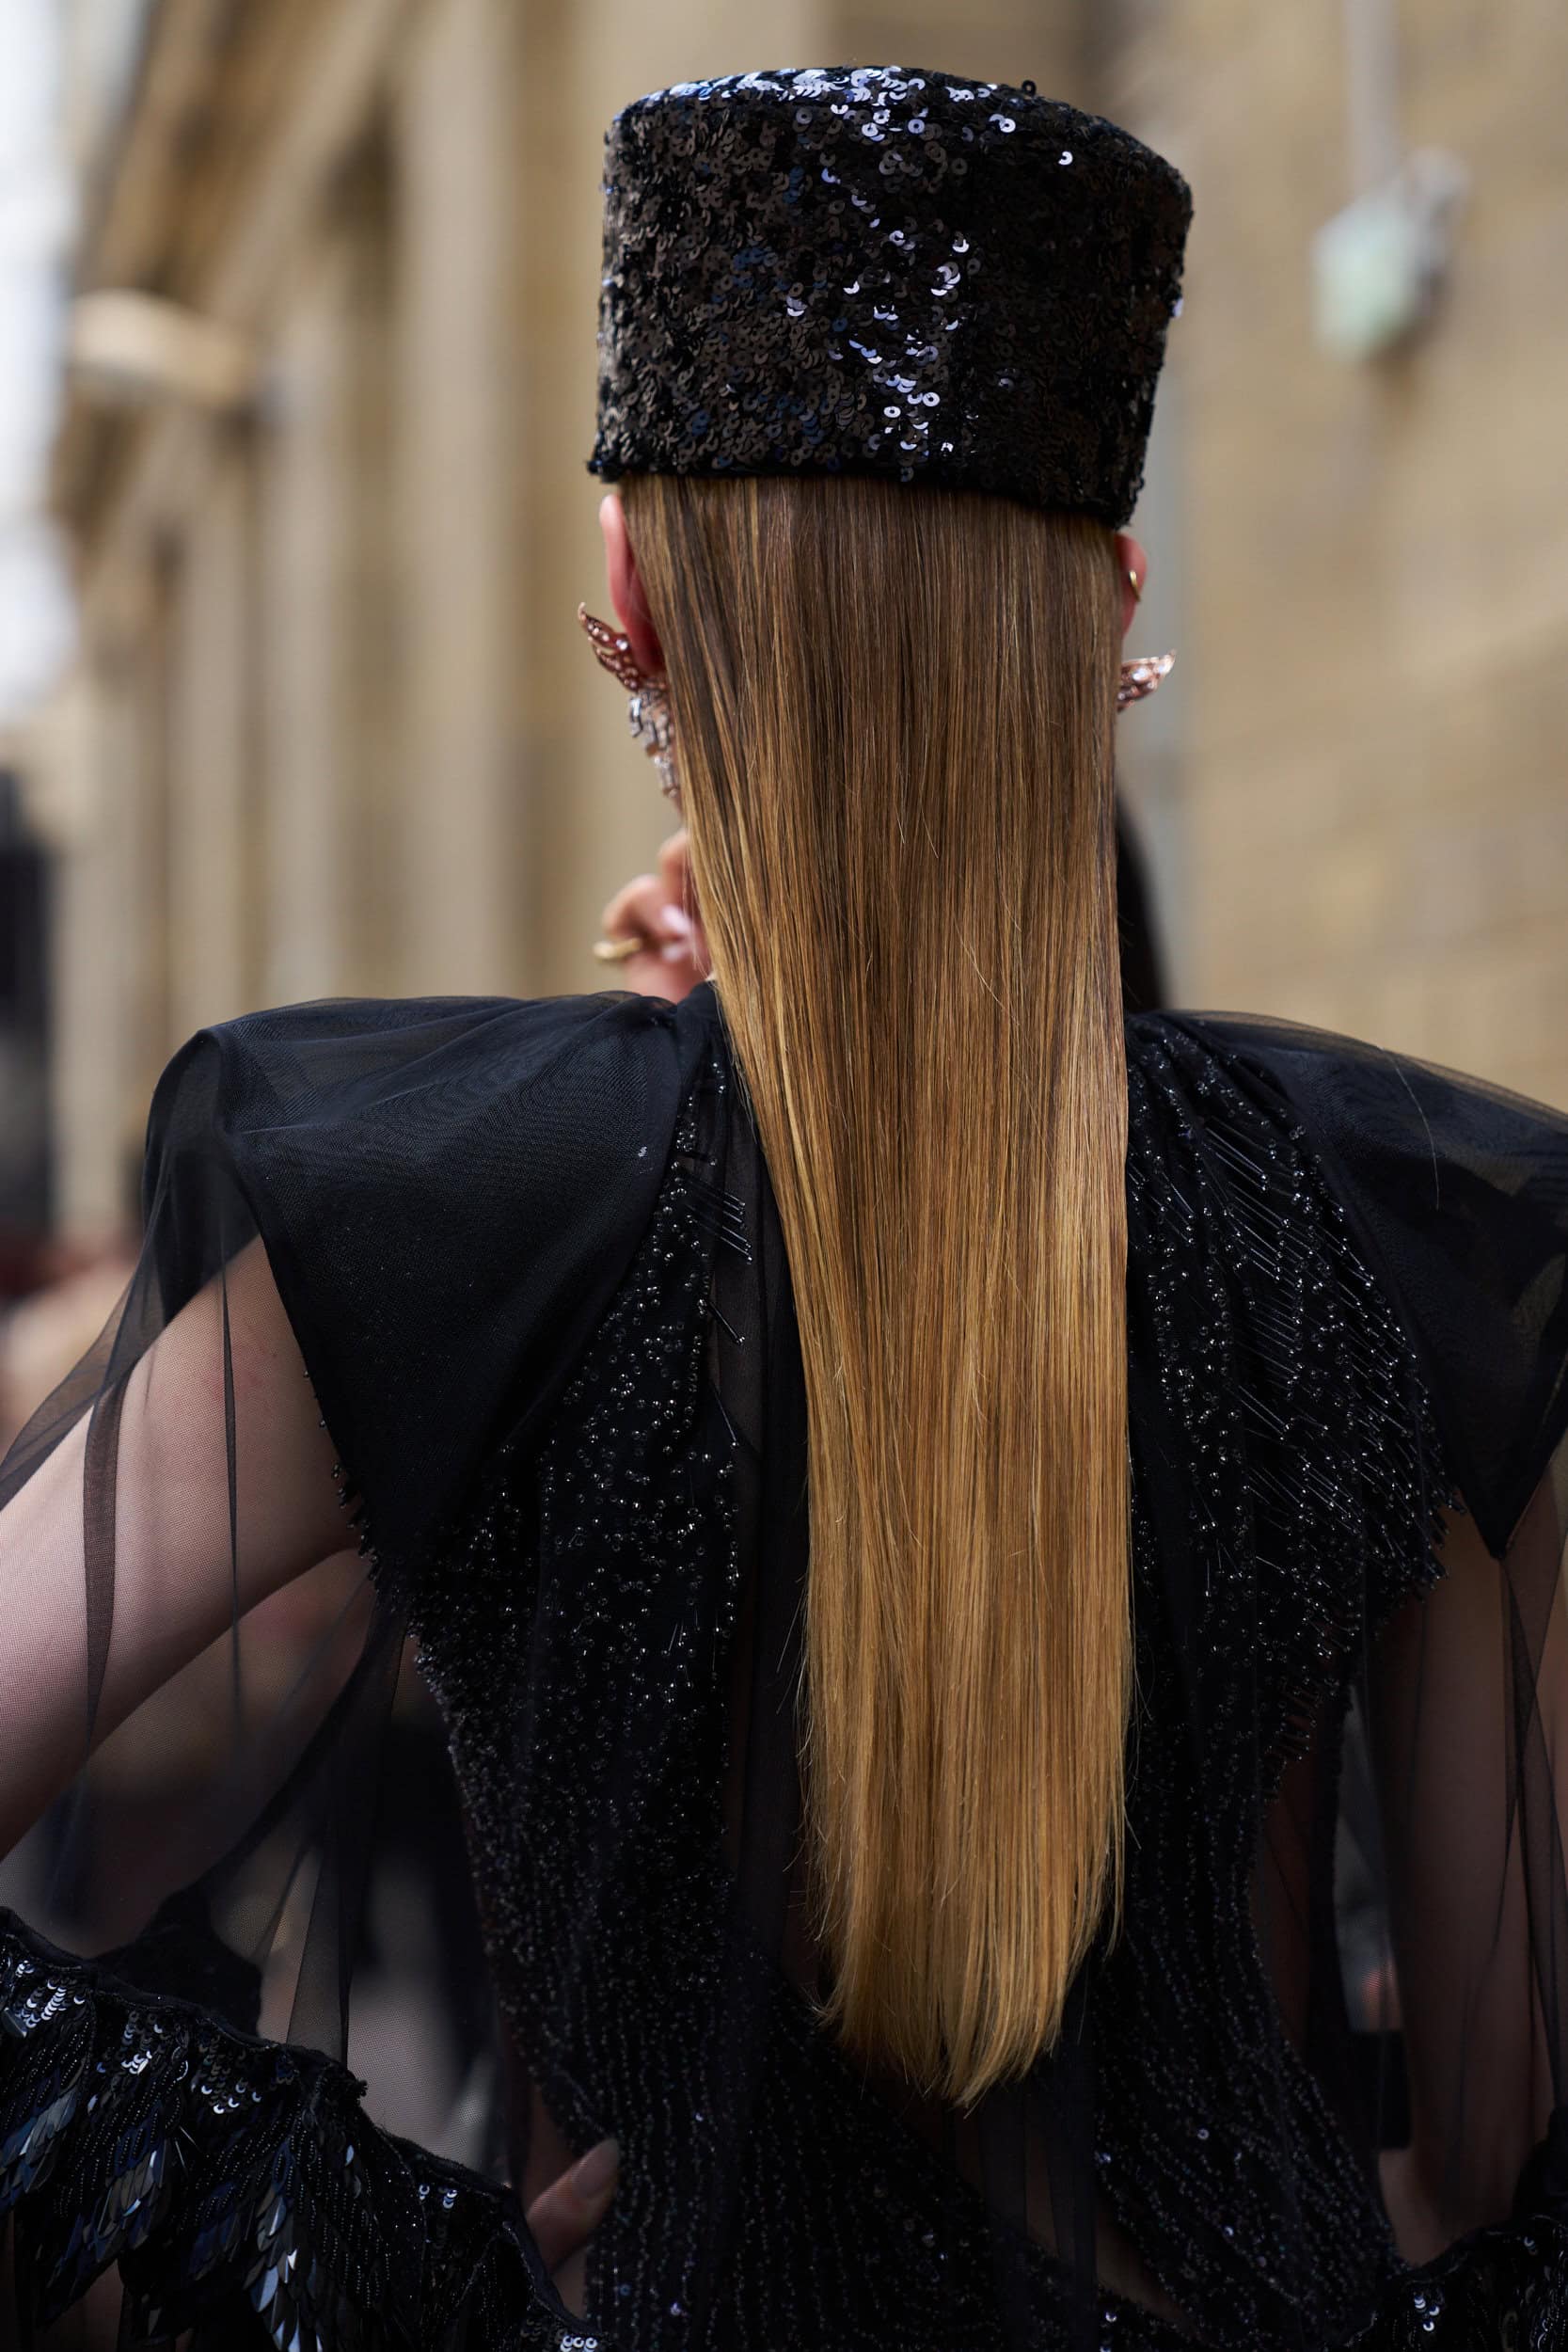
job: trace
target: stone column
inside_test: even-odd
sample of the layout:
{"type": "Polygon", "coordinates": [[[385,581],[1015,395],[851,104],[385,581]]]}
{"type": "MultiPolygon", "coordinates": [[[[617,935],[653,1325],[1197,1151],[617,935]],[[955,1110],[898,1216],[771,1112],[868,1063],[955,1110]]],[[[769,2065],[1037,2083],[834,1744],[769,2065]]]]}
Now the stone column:
{"type": "Polygon", "coordinates": [[[1560,166],[1568,25],[1560,10],[1400,9],[1396,136],[1454,152],[1473,175],[1445,299],[1427,334],[1404,350],[1353,365],[1321,348],[1312,331],[1311,240],[1353,193],[1353,72],[1340,10],[1287,11],[1245,22],[1220,0],[1179,0],[1149,36],[1150,69],[1167,92],[1173,155],[1192,178],[1196,202],[1182,321],[1188,597],[1180,642],[1192,726],[1187,796],[1190,1000],[1279,1013],[1481,1073],[1528,1093],[1568,1103],[1568,810],[1562,754],[1568,709],[1568,448],[1560,425],[1568,370],[1568,309],[1551,294],[1568,272],[1568,187],[1560,166]]]}
{"type": "Polygon", "coordinates": [[[510,476],[519,430],[510,357],[506,264],[516,216],[515,36],[519,14],[510,0],[434,0],[413,27],[394,91],[397,249],[392,392],[397,531],[400,871],[396,879],[397,987],[412,993],[490,992],[514,986],[518,967],[520,780],[509,725],[513,637],[510,476]]]}
{"type": "Polygon", "coordinates": [[[169,644],[168,855],[170,967],[169,1014],[174,1039],[245,1010],[255,995],[252,929],[257,894],[252,699],[251,501],[246,446],[226,437],[201,497],[194,501],[174,581],[169,644]]]}
{"type": "Polygon", "coordinates": [[[166,1050],[161,1023],[154,1028],[152,946],[163,929],[156,732],[149,732],[148,670],[140,655],[151,642],[151,614],[144,610],[136,628],[90,635],[69,678],[29,732],[28,801],[52,856],[49,915],[50,1070],[55,1230],[79,1240],[98,1241],[134,1221],[135,1184],[150,1089],[166,1050]]]}
{"type": "Polygon", "coordinates": [[[343,858],[340,801],[350,748],[343,685],[347,519],[343,509],[353,478],[342,389],[345,364],[341,248],[310,255],[304,284],[293,289],[276,349],[277,387],[270,427],[259,465],[259,649],[262,664],[261,739],[265,793],[263,889],[267,915],[261,987],[264,1002],[278,1004],[335,993],[343,984],[343,858]]]}
{"type": "Polygon", "coordinates": [[[283,304],[275,354],[276,383],[259,481],[261,738],[264,780],[266,940],[261,982],[264,1000],[279,1004],[329,994],[372,993],[398,985],[392,941],[401,929],[387,899],[400,881],[393,844],[400,792],[389,748],[398,742],[402,679],[385,626],[393,597],[387,542],[385,183],[377,157],[352,174],[325,239],[302,253],[283,304]]]}

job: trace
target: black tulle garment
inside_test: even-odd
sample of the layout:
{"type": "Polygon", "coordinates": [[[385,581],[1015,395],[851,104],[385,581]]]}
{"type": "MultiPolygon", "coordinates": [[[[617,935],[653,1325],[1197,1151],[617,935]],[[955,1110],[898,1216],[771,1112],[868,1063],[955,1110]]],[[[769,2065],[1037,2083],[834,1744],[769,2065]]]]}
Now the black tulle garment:
{"type": "MultiPolygon", "coordinates": [[[[0,1938],[0,2189],[15,2217],[22,2302],[52,2313],[118,2258],[134,2343],[531,2347],[594,2344],[619,2352],[1141,2352],[1556,2345],[1568,2340],[1568,1920],[1551,1757],[1567,1697],[1560,1585],[1568,1408],[1568,1121],[1470,1081],[1280,1025],[1146,1014],[1130,1021],[1129,1324],[1137,1702],[1131,1735],[1125,1922],[1080,1972],[1058,2049],[968,2117],[853,2068],[816,2019],[821,1970],[800,1885],[795,1699],[807,1554],[803,1387],[779,1220],[711,987],[676,1008],[639,998],[315,1006],[255,1017],[196,1040],[166,1074],[153,1109],[147,1254],[113,1342],[17,1442],[7,1494],[87,1406],[107,1425],[117,1377],[194,1291],[260,1233],[335,1443],[370,1575],[360,1662],[280,1758],[263,1820],[136,1943],[88,1963],[55,1952],[14,1918],[0,1938]],[[514,2085],[508,2161],[487,2179],[384,2132],[341,2061],[379,1733],[406,1634],[443,1714],[514,2085]],[[621,2144],[620,2188],[590,2251],[585,2318],[562,2306],[499,2172],[531,2188],[607,2132],[621,2144]],[[224,1923],[285,1830],[317,1870],[285,2039],[257,2033],[256,1974],[224,1923]],[[1474,1668],[1457,1696],[1428,1662],[1423,1634],[1458,1595],[1433,1547],[1456,1506],[1490,1553],[1474,1668]],[[1415,2268],[1396,2252],[1377,2169],[1419,2115],[1451,2246],[1415,2268]],[[1402,2010],[1366,2005],[1357,1953],[1393,1948],[1402,2010]]],[[[93,1658],[105,1641],[114,1530],[89,1470],[83,1541],[93,1658]]]]}

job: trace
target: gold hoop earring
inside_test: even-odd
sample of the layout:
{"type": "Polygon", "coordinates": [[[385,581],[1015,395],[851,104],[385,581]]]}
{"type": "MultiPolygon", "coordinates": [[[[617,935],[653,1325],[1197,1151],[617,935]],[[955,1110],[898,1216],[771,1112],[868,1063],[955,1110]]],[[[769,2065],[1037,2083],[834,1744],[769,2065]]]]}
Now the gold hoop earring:
{"type": "Polygon", "coordinates": [[[679,786],[674,773],[673,720],[667,684],[643,671],[632,652],[627,636],[588,612],[585,604],[578,603],[578,619],[588,637],[596,659],[628,693],[628,723],[633,738],[642,742],[645,753],[660,771],[661,788],[666,797],[678,801],[679,786]]]}

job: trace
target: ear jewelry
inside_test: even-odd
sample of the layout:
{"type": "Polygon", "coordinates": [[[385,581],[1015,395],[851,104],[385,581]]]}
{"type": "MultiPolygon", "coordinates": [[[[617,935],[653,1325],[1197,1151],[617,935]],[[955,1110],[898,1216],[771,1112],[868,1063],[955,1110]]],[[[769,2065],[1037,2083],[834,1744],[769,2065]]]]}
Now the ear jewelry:
{"type": "Polygon", "coordinates": [[[1158,658],[1140,658],[1122,662],[1117,698],[1117,707],[1118,713],[1132,704],[1146,698],[1156,691],[1174,664],[1175,655],[1173,651],[1158,658]]]}
{"type": "Polygon", "coordinates": [[[660,772],[662,792],[673,801],[678,798],[679,787],[673,771],[672,717],[667,687],[641,669],[632,653],[628,638],[591,613],[579,602],[578,617],[590,641],[596,659],[628,693],[628,722],[633,738],[642,741],[644,750],[660,772]]]}
{"type": "MultiPolygon", "coordinates": [[[[1174,663],[1174,653],[1158,658],[1138,658],[1121,664],[1117,704],[1118,713],[1132,703],[1146,698],[1155,691],[1174,663]]],[[[1125,576],[1136,604],[1141,604],[1144,590],[1135,568],[1128,566],[1125,576]]]]}
{"type": "MultiPolygon", "coordinates": [[[[679,786],[673,772],[672,723],[667,687],[642,671],[631,650],[628,638],[592,613],[579,602],[578,617],[600,663],[628,693],[628,723],[633,735],[660,771],[662,792],[678,802],[679,786]]],[[[611,938],[600,938],[593,943],[593,954],[601,963],[617,964],[649,948],[650,942],[638,932],[611,938]]]]}

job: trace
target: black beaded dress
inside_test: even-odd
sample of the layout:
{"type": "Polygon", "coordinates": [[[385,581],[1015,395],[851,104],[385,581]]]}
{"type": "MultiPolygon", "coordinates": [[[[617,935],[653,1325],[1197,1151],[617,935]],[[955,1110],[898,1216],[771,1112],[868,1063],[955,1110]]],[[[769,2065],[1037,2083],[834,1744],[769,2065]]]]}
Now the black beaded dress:
{"type": "Polygon", "coordinates": [[[807,1541],[803,1384],[777,1213],[712,986],[676,1006],[633,996],[323,1004],[256,1015],[196,1038],[165,1073],[151,1114],[146,1254],[115,1329],[12,1449],[5,1496],[91,1410],[83,1543],[91,1679],[113,1595],[115,1401],[130,1367],[181,1306],[260,1235],[339,1454],[368,1564],[367,1633],[357,1661],[240,1846],[122,1949],[82,1961],[6,1914],[0,1937],[0,2178],[24,2316],[55,2316],[118,2260],[128,2344],[600,2348],[608,2352],[1164,2352],[1557,2346],[1568,2343],[1568,1894],[1555,1795],[1568,1701],[1560,1572],[1568,1474],[1568,1119],[1477,1083],[1338,1039],[1262,1021],[1143,1013],[1128,1020],[1131,1437],[1136,1668],[1124,1919],[1079,1973],[1060,2045],[1029,2076],[962,2115],[853,2068],[815,2017],[820,1965],[800,1897],[795,1696],[807,1541]],[[561,2304],[509,2189],[383,2131],[345,2063],[346,1972],[382,1718],[408,1640],[444,1716],[515,2090],[508,2170],[616,2135],[621,2186],[590,2252],[585,2318],[561,2304]],[[227,1889],[290,1823],[319,1868],[292,2026],[258,2035],[256,1969],[222,1931],[227,1889]],[[1377,2183],[1414,2110],[1438,2151],[1455,2242],[1418,2268],[1399,2258],[1377,2183]],[[1457,1687],[1426,1670],[1422,1630],[1450,1587],[1433,1549],[1454,1506],[1485,1549],[1473,1669],[1457,1687]],[[1401,2010],[1361,1998],[1347,1922],[1355,1904],[1393,1952],[1401,2010]]]}

